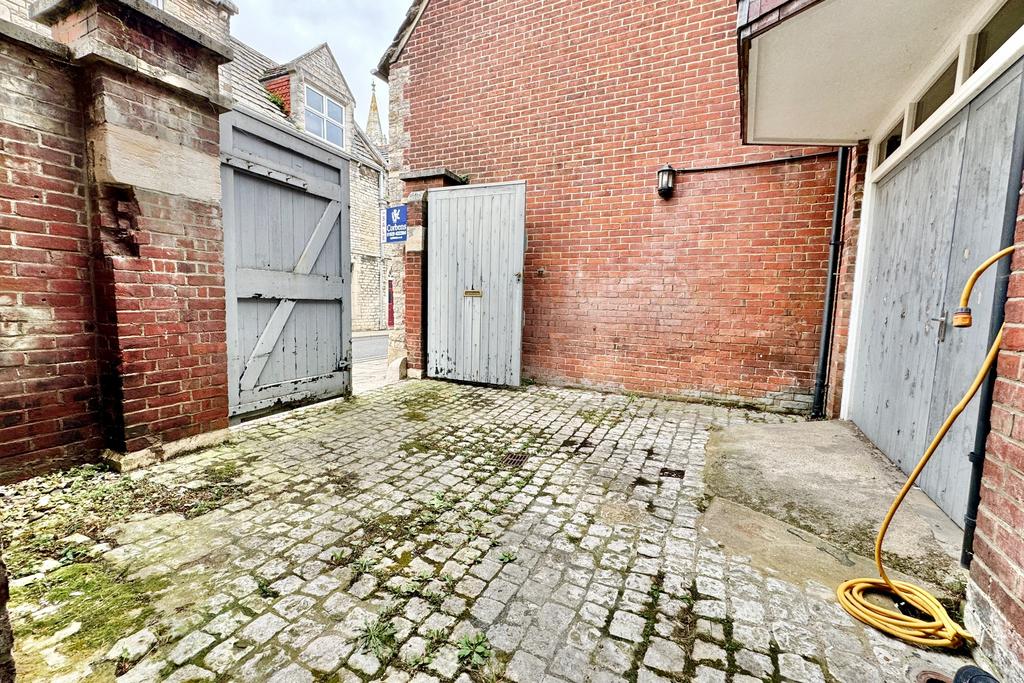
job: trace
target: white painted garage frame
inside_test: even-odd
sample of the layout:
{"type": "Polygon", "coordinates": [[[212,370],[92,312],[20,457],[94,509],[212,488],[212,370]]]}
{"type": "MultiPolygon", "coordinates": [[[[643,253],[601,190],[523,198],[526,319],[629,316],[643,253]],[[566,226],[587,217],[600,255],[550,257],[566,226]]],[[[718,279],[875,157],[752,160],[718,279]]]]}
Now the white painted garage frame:
{"type": "Polygon", "coordinates": [[[855,371],[859,336],[865,296],[864,269],[859,266],[865,263],[871,250],[872,237],[875,227],[872,223],[877,184],[1010,68],[1024,56],[1024,28],[1018,31],[974,74],[967,78],[962,67],[958,72],[958,83],[954,94],[931,117],[904,139],[899,149],[883,162],[879,163],[878,149],[881,142],[901,118],[908,122],[908,109],[918,100],[949,62],[954,49],[961,60],[972,44],[976,34],[1004,4],[1003,0],[991,0],[982,5],[954,41],[947,45],[929,69],[922,73],[903,101],[893,103],[890,114],[878,128],[870,140],[867,163],[868,171],[862,202],[862,219],[859,231],[846,356],[840,414],[842,419],[849,419],[849,408],[853,393],[859,385],[855,371]]]}

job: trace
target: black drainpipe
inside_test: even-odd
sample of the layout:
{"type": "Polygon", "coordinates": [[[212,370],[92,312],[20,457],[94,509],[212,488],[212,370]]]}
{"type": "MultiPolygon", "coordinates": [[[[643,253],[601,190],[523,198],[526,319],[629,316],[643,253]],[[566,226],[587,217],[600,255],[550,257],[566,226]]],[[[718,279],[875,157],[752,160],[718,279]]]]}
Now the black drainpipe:
{"type": "MultiPolygon", "coordinates": [[[[972,466],[964,524],[964,534],[961,555],[961,566],[970,568],[974,554],[973,547],[979,509],[987,439],[990,431],[994,389],[997,376],[996,368],[992,367],[981,389],[978,418],[973,449],[969,456],[972,466]]],[[[1015,140],[1001,241],[1001,250],[1014,244],[1021,190],[1020,182],[1024,171],[1024,131],[1018,129],[1015,140]]],[[[1009,280],[1013,257],[1005,257],[998,265],[989,336],[989,348],[1004,322],[1009,280]]]]}
{"type": "Polygon", "coordinates": [[[849,155],[849,147],[841,147],[838,154],[831,235],[821,337],[818,364],[811,413],[811,419],[823,419],[825,415],[825,402],[835,309],[835,298],[838,281],[838,271],[842,247],[842,235],[849,155]]]}
{"type": "MultiPolygon", "coordinates": [[[[968,456],[972,465],[966,510],[964,518],[964,533],[960,560],[963,567],[969,568],[973,559],[973,549],[979,504],[987,438],[990,432],[994,387],[997,374],[994,366],[989,372],[980,391],[979,410],[973,450],[968,456]]],[[[1006,257],[998,264],[996,285],[989,339],[990,347],[1004,320],[1004,309],[1007,296],[1008,283],[1012,258],[1006,257]]],[[[1006,235],[1004,230],[1003,241],[1004,247],[1012,244],[1013,232],[1010,233],[1010,241],[1006,242],[1006,235]]]]}

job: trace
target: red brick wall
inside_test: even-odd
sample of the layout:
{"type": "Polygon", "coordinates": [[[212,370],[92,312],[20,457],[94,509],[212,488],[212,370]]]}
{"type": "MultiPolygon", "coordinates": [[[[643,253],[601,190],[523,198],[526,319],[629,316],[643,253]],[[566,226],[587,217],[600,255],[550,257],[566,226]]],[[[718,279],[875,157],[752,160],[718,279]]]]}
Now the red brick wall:
{"type": "MultiPolygon", "coordinates": [[[[124,69],[99,63],[67,64],[58,45],[29,47],[14,37],[0,36],[0,66],[10,82],[0,96],[5,121],[0,122],[0,381],[0,482],[99,457],[103,447],[132,452],[227,427],[227,397],[223,247],[220,207],[215,198],[219,148],[219,113],[212,105],[124,69]],[[158,138],[171,155],[184,146],[210,162],[195,171],[211,177],[183,178],[171,194],[152,190],[157,160],[125,163],[117,146],[98,149],[85,143],[119,131],[158,138]],[[114,184],[104,184],[112,168],[118,169],[114,184]]],[[[101,0],[97,6],[86,3],[60,19],[54,35],[70,39],[86,31],[108,45],[116,45],[217,93],[217,57],[166,27],[134,14],[128,6],[101,0]]]]}
{"type": "Polygon", "coordinates": [[[834,178],[834,158],[679,176],[677,197],[667,203],[656,196],[656,170],[668,161],[678,168],[770,159],[811,150],[741,146],[735,44],[736,3],[732,0],[650,1],[508,0],[504,2],[433,0],[390,76],[404,98],[394,115],[408,144],[398,149],[400,171],[447,167],[478,182],[526,179],[528,183],[524,355],[524,375],[539,380],[663,394],[735,398],[795,409],[807,406],[815,369],[834,178]]]}
{"type": "Polygon", "coordinates": [[[84,145],[73,70],[39,52],[0,38],[0,68],[8,82],[0,95],[5,120],[0,123],[0,359],[0,480],[19,477],[50,467],[70,465],[94,457],[102,443],[97,425],[98,403],[95,329],[89,262],[89,237],[84,176],[84,145]]]}
{"type": "MultiPolygon", "coordinates": [[[[1005,667],[1018,666],[1017,674],[1024,676],[1024,536],[1021,531],[1024,527],[1024,254],[1017,252],[1014,257],[1005,312],[1005,334],[997,368],[998,373],[991,416],[992,429],[987,445],[980,506],[975,541],[971,577],[1000,615],[992,614],[988,627],[1002,650],[1016,656],[1016,663],[1003,663],[1005,667]]],[[[1022,200],[1017,225],[1016,243],[1024,242],[1024,202],[1022,200]]]]}
{"type": "Polygon", "coordinates": [[[267,81],[263,84],[267,91],[279,97],[284,104],[284,113],[290,116],[291,112],[291,90],[290,75],[286,74],[267,81]]]}

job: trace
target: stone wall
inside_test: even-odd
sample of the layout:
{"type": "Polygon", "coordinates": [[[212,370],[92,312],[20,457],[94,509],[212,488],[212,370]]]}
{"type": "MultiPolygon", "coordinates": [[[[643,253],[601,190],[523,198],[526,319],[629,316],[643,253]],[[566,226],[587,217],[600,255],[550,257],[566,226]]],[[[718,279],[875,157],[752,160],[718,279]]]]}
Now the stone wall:
{"type": "Polygon", "coordinates": [[[386,267],[381,241],[381,230],[380,171],[364,164],[352,163],[350,167],[351,245],[353,264],[352,294],[353,298],[353,330],[380,330],[386,327],[386,267]]]}
{"type": "Polygon", "coordinates": [[[0,0],[0,20],[8,21],[46,37],[50,37],[50,32],[47,27],[33,21],[29,17],[29,7],[34,0],[0,0]]]}
{"type": "MultiPolygon", "coordinates": [[[[679,173],[675,198],[666,202],[656,195],[656,171],[667,162],[682,170],[754,162],[824,150],[744,146],[740,135],[735,33],[736,3],[729,0],[689,0],[669,5],[633,0],[595,8],[566,0],[511,0],[507,2],[432,0],[390,74],[392,161],[397,172],[446,167],[476,183],[527,180],[527,248],[524,287],[523,376],[538,381],[676,396],[731,400],[794,411],[809,407],[817,359],[835,172],[835,156],[742,168],[679,173]]],[[[405,341],[411,352],[417,330],[407,328],[405,341]]],[[[407,279],[416,265],[407,260],[407,279]]]]}
{"type": "Polygon", "coordinates": [[[238,13],[238,8],[231,2],[227,0],[164,0],[164,10],[169,13],[181,19],[191,26],[208,33],[213,37],[223,42],[227,42],[230,36],[230,20],[232,16],[238,13]]]}

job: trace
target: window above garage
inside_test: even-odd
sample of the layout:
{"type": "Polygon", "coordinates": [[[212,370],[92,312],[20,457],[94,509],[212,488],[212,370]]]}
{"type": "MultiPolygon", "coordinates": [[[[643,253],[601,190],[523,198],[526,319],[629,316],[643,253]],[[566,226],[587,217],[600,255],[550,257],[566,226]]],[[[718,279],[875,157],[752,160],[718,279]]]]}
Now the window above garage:
{"type": "Polygon", "coordinates": [[[881,170],[894,164],[1024,54],[1024,0],[785,0],[766,4],[740,0],[741,86],[743,90],[743,130],[745,142],[763,144],[852,144],[870,139],[875,163],[881,170]],[[753,7],[775,7],[759,16],[750,16],[753,7]]]}

